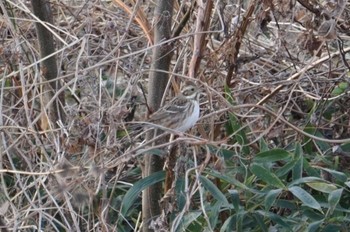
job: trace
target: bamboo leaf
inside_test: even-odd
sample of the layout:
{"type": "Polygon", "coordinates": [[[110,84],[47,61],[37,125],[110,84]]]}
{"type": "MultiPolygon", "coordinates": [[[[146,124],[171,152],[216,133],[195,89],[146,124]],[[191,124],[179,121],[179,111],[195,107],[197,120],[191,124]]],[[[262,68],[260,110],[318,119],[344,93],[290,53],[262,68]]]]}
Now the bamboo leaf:
{"type": "Polygon", "coordinates": [[[258,163],[267,162],[273,162],[286,159],[291,155],[286,151],[282,149],[272,149],[274,150],[263,151],[265,152],[258,153],[254,159],[255,162],[260,162],[258,163]]]}
{"type": "Polygon", "coordinates": [[[263,167],[259,165],[255,164],[253,164],[251,168],[252,173],[256,175],[259,178],[264,181],[268,184],[275,187],[280,188],[285,188],[285,186],[282,182],[275,174],[263,167]]]}
{"type": "Polygon", "coordinates": [[[164,180],[165,178],[165,174],[164,170],[159,172],[153,173],[153,174],[136,182],[127,192],[124,197],[122,202],[121,213],[122,215],[126,216],[129,209],[130,209],[137,198],[142,191],[147,188],[154,184],[164,180]]]}
{"type": "Polygon", "coordinates": [[[305,206],[315,209],[319,210],[321,213],[321,207],[319,203],[307,192],[303,189],[297,186],[294,186],[289,188],[289,191],[302,202],[305,206]]]}
{"type": "Polygon", "coordinates": [[[203,186],[212,194],[215,199],[221,202],[225,205],[227,205],[229,204],[226,197],[225,196],[217,187],[217,186],[212,183],[209,179],[203,176],[200,176],[200,180],[203,186]]]}

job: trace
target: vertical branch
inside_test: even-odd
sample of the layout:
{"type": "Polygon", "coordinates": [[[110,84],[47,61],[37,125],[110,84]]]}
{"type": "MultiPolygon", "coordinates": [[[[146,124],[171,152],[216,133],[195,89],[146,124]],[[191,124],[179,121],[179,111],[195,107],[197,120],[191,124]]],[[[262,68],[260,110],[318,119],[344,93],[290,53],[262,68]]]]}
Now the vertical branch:
{"type": "Polygon", "coordinates": [[[198,5],[198,14],[196,24],[196,32],[194,38],[194,46],[192,58],[190,63],[189,72],[189,77],[194,78],[198,70],[201,59],[202,54],[204,49],[206,45],[205,40],[205,38],[207,34],[202,32],[207,31],[209,26],[211,13],[213,6],[213,2],[212,0],[202,1],[204,0],[199,0],[197,1],[198,5]]]}
{"type": "Polygon", "coordinates": [[[244,16],[241,24],[237,29],[234,38],[224,47],[228,52],[227,60],[229,68],[228,71],[226,78],[226,84],[231,87],[231,81],[237,68],[237,62],[238,56],[243,39],[243,38],[248,27],[252,20],[252,18],[251,17],[254,11],[258,1],[252,0],[244,16]]]}
{"type": "MultiPolygon", "coordinates": [[[[172,43],[165,43],[154,48],[153,53],[153,62],[149,79],[149,87],[148,102],[151,109],[153,112],[159,108],[169,77],[168,72],[158,72],[157,70],[169,71],[172,54],[172,43]]],[[[154,34],[154,43],[158,44],[171,38],[171,26],[173,10],[173,0],[158,0],[156,4],[154,19],[155,23],[154,34]]],[[[149,227],[151,220],[160,214],[160,208],[159,204],[162,194],[162,183],[158,183],[145,190],[144,189],[142,202],[143,224],[143,232],[152,231],[149,227]]],[[[157,155],[147,154],[144,158],[143,177],[149,176],[156,172],[163,170],[163,159],[157,155]]],[[[152,138],[153,134],[149,133],[147,137],[148,140],[152,138]]]]}
{"type": "MultiPolygon", "coordinates": [[[[34,14],[43,22],[36,22],[36,29],[39,43],[40,51],[41,58],[48,56],[55,52],[55,45],[52,33],[41,24],[47,22],[52,24],[53,22],[52,14],[50,5],[48,0],[31,0],[32,5],[34,14]]],[[[41,68],[42,74],[46,80],[50,81],[51,90],[48,86],[45,86],[43,92],[49,92],[51,98],[55,92],[61,88],[59,81],[55,80],[57,78],[57,74],[58,70],[56,60],[56,56],[52,56],[44,60],[41,64],[41,68]]],[[[62,106],[64,105],[64,93],[61,93],[58,100],[57,98],[52,107],[49,108],[53,111],[49,115],[54,123],[59,120],[64,121],[63,112],[62,106]]],[[[46,129],[45,127],[41,129],[46,129]]]]}

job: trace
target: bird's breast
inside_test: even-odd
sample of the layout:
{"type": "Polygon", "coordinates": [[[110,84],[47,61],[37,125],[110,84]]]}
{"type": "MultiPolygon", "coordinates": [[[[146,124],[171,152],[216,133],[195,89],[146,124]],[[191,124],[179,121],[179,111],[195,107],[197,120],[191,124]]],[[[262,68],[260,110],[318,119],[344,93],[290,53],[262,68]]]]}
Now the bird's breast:
{"type": "Polygon", "coordinates": [[[193,105],[193,109],[189,109],[192,111],[191,114],[187,117],[179,128],[176,129],[179,131],[184,132],[186,131],[195,125],[199,118],[200,112],[199,102],[197,101],[192,101],[193,105]]]}

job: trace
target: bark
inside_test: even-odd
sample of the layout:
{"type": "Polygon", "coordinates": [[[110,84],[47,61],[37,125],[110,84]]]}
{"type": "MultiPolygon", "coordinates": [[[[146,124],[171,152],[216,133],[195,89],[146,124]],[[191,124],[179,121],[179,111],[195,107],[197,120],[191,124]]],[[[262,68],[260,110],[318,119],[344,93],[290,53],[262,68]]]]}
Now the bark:
{"type": "MultiPolygon", "coordinates": [[[[45,0],[31,0],[32,5],[35,16],[39,18],[43,22],[36,22],[36,29],[39,43],[40,53],[41,58],[47,57],[55,52],[55,44],[54,39],[52,33],[42,24],[46,22],[52,24],[53,24],[53,20],[52,13],[49,1],[45,0]]],[[[51,81],[49,86],[43,86],[43,92],[47,92],[49,96],[45,95],[42,104],[45,105],[45,102],[55,95],[56,91],[61,88],[60,82],[56,80],[58,71],[56,60],[56,56],[55,55],[46,59],[41,62],[41,72],[43,76],[46,80],[51,81]]],[[[49,107],[49,111],[48,115],[50,120],[54,123],[54,127],[56,127],[56,121],[60,120],[64,123],[64,114],[62,106],[64,106],[64,93],[62,92],[57,99],[53,103],[53,105],[49,107]]],[[[42,124],[46,124],[43,121],[42,124]]],[[[46,127],[41,129],[47,129],[46,127]]]]}
{"type": "MultiPolygon", "coordinates": [[[[162,70],[167,71],[169,70],[172,53],[172,45],[170,42],[157,46],[153,51],[153,64],[151,70],[154,70],[150,73],[148,91],[148,101],[150,108],[153,112],[159,108],[163,94],[169,78],[169,75],[165,72],[157,72],[157,70],[162,70]]],[[[158,0],[156,4],[154,22],[155,20],[154,36],[155,44],[158,44],[171,38],[171,25],[173,9],[173,0],[158,0]]],[[[158,183],[150,187],[143,192],[142,206],[143,208],[143,232],[154,231],[149,228],[151,220],[160,215],[160,210],[159,201],[162,195],[162,183],[158,183]]],[[[153,173],[162,170],[164,162],[162,158],[156,155],[146,154],[144,158],[143,177],[147,177],[153,173]]],[[[154,134],[148,134],[148,139],[152,138],[154,134]]]]}

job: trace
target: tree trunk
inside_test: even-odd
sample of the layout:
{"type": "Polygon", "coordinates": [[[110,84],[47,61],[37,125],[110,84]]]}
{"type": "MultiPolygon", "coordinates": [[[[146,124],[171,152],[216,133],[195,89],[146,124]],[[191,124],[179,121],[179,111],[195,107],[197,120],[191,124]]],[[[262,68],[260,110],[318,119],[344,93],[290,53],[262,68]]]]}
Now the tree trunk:
{"type": "MultiPolygon", "coordinates": [[[[165,72],[158,72],[155,70],[162,70],[167,71],[169,70],[172,53],[172,46],[167,43],[156,47],[153,51],[153,62],[151,70],[153,70],[150,75],[149,80],[148,93],[148,102],[150,107],[153,112],[159,108],[163,94],[169,78],[169,75],[165,72]]],[[[156,4],[154,21],[156,22],[154,32],[155,44],[158,44],[171,38],[171,27],[173,8],[173,0],[158,0],[156,4]]],[[[162,183],[158,183],[145,190],[143,193],[142,205],[143,221],[143,232],[153,231],[149,227],[151,220],[160,215],[160,210],[159,201],[162,195],[162,183]]],[[[143,177],[147,177],[153,173],[162,170],[164,162],[162,158],[156,155],[146,154],[144,160],[143,177]]],[[[153,133],[149,133],[147,137],[149,139],[153,137],[153,133]]]]}
{"type": "MultiPolygon", "coordinates": [[[[56,80],[58,71],[56,60],[56,55],[46,59],[41,62],[41,71],[43,76],[47,81],[51,81],[50,86],[46,85],[43,86],[43,93],[49,93],[43,96],[42,109],[46,108],[46,104],[55,94],[61,87],[60,83],[56,80]]],[[[37,35],[39,43],[41,59],[54,53],[55,51],[55,45],[52,33],[40,22],[36,22],[36,27],[37,35]]],[[[46,112],[42,112],[43,115],[48,115],[48,120],[42,117],[41,124],[42,124],[41,129],[45,130],[49,128],[42,128],[49,126],[45,124],[49,122],[49,120],[53,122],[53,126],[57,127],[56,123],[59,119],[64,123],[64,113],[62,107],[64,104],[64,93],[62,92],[59,96],[53,103],[53,105],[49,107],[48,114],[46,112]]],[[[45,0],[32,0],[31,2],[35,16],[39,18],[43,23],[47,22],[53,25],[53,21],[51,9],[49,1],[45,0]]]]}

